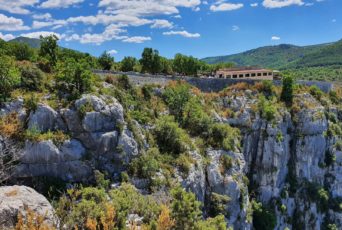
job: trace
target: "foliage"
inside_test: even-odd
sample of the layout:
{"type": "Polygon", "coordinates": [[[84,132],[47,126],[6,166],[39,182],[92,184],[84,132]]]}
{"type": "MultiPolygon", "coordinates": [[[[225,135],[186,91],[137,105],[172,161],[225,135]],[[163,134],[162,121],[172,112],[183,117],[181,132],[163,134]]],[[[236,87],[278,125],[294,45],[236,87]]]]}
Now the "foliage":
{"type": "Polygon", "coordinates": [[[220,164],[222,169],[221,172],[222,174],[228,170],[232,168],[233,164],[233,158],[230,156],[226,154],[222,154],[220,157],[220,164]]]}
{"type": "Polygon", "coordinates": [[[221,214],[225,215],[227,214],[227,210],[226,212],[227,205],[230,200],[231,199],[227,196],[212,192],[210,196],[209,211],[209,215],[213,217],[221,214]]]}
{"type": "Polygon", "coordinates": [[[208,131],[209,127],[212,122],[211,118],[206,114],[201,103],[197,97],[192,97],[186,104],[184,107],[183,115],[182,119],[183,123],[183,126],[189,130],[192,135],[196,135],[201,134],[208,131]]]}
{"type": "Polygon", "coordinates": [[[262,118],[267,119],[265,120],[270,121],[274,120],[277,113],[277,108],[275,107],[273,102],[268,100],[267,100],[263,95],[259,97],[259,100],[258,105],[260,113],[262,118]]]}
{"type": "Polygon", "coordinates": [[[19,69],[20,69],[21,77],[21,86],[28,90],[41,91],[43,88],[43,81],[44,75],[42,71],[38,68],[37,67],[32,65],[27,64],[25,65],[21,65],[19,69]]]}
{"type": "Polygon", "coordinates": [[[49,36],[45,36],[47,37],[40,36],[40,46],[39,55],[48,59],[50,65],[53,67],[56,65],[58,56],[58,46],[57,41],[58,43],[58,37],[55,35],[51,35],[49,36]]]}
{"type": "Polygon", "coordinates": [[[173,70],[178,73],[182,75],[195,76],[196,76],[200,65],[198,59],[195,58],[191,56],[186,56],[178,53],[178,54],[175,55],[173,62],[173,70]]]}
{"type": "Polygon", "coordinates": [[[34,50],[28,45],[24,43],[22,43],[12,42],[10,48],[11,46],[11,51],[13,54],[14,57],[15,55],[16,60],[20,61],[27,60],[32,60],[34,55],[34,50]]]}
{"type": "Polygon", "coordinates": [[[324,211],[325,211],[328,209],[329,203],[329,193],[324,188],[317,184],[308,182],[305,184],[305,188],[307,193],[308,198],[313,202],[316,202],[318,205],[319,210],[324,211]]]}
{"type": "Polygon", "coordinates": [[[158,145],[162,153],[171,153],[177,155],[187,152],[191,146],[191,142],[190,138],[186,132],[178,126],[178,125],[171,116],[161,116],[156,122],[155,134],[158,145]]]}
{"type": "Polygon", "coordinates": [[[124,57],[120,64],[121,64],[120,66],[120,70],[124,72],[126,72],[133,71],[134,69],[135,64],[136,66],[137,60],[137,59],[133,57],[124,57]]]}
{"type": "Polygon", "coordinates": [[[276,216],[274,212],[274,211],[269,208],[262,205],[262,204],[255,201],[252,201],[253,215],[253,227],[257,230],[272,230],[275,228],[276,224],[276,216]]]}
{"type": "Polygon", "coordinates": [[[133,159],[129,166],[128,170],[131,174],[141,178],[152,178],[155,174],[155,173],[159,171],[160,166],[160,162],[158,160],[159,151],[155,148],[150,148],[146,153],[141,155],[137,158],[133,159]]]}
{"type": "Polygon", "coordinates": [[[54,132],[50,131],[43,133],[37,128],[35,127],[28,129],[24,132],[24,136],[26,140],[29,140],[34,142],[38,142],[47,140],[51,140],[54,144],[59,145],[63,144],[66,140],[70,139],[69,136],[62,131],[60,130],[58,130],[54,132]]]}
{"type": "Polygon", "coordinates": [[[187,103],[190,99],[191,98],[190,87],[189,85],[183,82],[179,81],[175,82],[171,82],[165,90],[163,97],[166,103],[169,107],[172,115],[174,115],[179,122],[181,121],[184,111],[185,107],[187,103]]]}
{"type": "Polygon", "coordinates": [[[154,50],[151,48],[145,48],[143,51],[141,59],[139,61],[142,67],[142,68],[141,72],[145,73],[146,72],[153,74],[160,73],[161,71],[161,58],[159,55],[159,54],[158,50],[154,50]]]}
{"type": "Polygon", "coordinates": [[[4,116],[0,116],[0,131],[1,135],[2,135],[9,138],[15,138],[21,135],[22,130],[23,126],[20,120],[19,119],[18,114],[14,113],[10,113],[10,114],[4,116]]]}
{"type": "Polygon", "coordinates": [[[231,127],[227,124],[219,123],[215,123],[211,125],[209,129],[209,133],[207,138],[208,144],[215,148],[221,148],[225,150],[229,150],[234,151],[236,147],[240,145],[235,141],[240,139],[240,134],[239,130],[231,127]]]}
{"type": "Polygon", "coordinates": [[[161,211],[158,218],[157,223],[157,225],[156,230],[171,230],[173,227],[175,223],[175,221],[171,216],[171,212],[169,208],[165,205],[162,205],[161,207],[161,211]]]}
{"type": "Polygon", "coordinates": [[[114,59],[110,54],[105,51],[106,52],[103,52],[101,56],[98,59],[98,61],[103,70],[110,70],[112,66],[114,63],[114,59]]]}
{"type": "Polygon", "coordinates": [[[225,230],[227,229],[224,215],[219,215],[213,218],[209,218],[205,220],[202,220],[196,223],[195,229],[198,230],[225,230]]]}
{"type": "Polygon", "coordinates": [[[0,56],[0,103],[4,101],[9,97],[10,93],[19,83],[20,78],[19,77],[19,72],[15,65],[14,61],[11,57],[7,56],[0,56]]]}
{"type": "Polygon", "coordinates": [[[194,229],[195,223],[199,221],[202,213],[200,209],[201,203],[197,201],[195,196],[193,193],[184,191],[181,187],[177,187],[171,190],[172,199],[171,208],[172,212],[172,216],[175,220],[175,224],[174,229],[178,230],[187,230],[194,229]]]}
{"type": "Polygon", "coordinates": [[[288,104],[288,105],[292,104],[293,98],[294,82],[294,78],[290,75],[284,75],[282,81],[282,85],[281,100],[288,104]]]}
{"type": "Polygon", "coordinates": [[[32,111],[36,111],[36,110],[38,107],[39,99],[37,95],[33,93],[30,96],[25,98],[24,101],[24,105],[27,110],[31,112],[32,111]]]}
{"type": "Polygon", "coordinates": [[[56,228],[45,223],[45,217],[44,215],[40,215],[36,213],[27,207],[25,207],[25,216],[20,212],[18,213],[17,222],[15,228],[15,230],[52,230],[56,229],[56,228]]]}
{"type": "Polygon", "coordinates": [[[310,94],[315,97],[318,101],[320,101],[324,93],[315,85],[314,85],[310,87],[309,90],[310,94]]]}
{"type": "Polygon", "coordinates": [[[57,88],[62,92],[68,93],[70,98],[77,98],[82,94],[91,90],[92,84],[94,82],[94,78],[89,66],[84,60],[76,62],[74,59],[70,59],[65,62],[59,62],[57,68],[57,74],[56,78],[57,88]]]}

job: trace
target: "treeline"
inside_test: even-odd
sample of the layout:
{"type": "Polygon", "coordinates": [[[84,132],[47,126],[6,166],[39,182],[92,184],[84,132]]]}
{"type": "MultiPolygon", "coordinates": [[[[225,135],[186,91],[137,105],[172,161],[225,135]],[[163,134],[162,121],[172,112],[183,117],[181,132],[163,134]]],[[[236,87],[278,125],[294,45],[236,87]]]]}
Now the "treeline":
{"type": "MultiPolygon", "coordinates": [[[[187,56],[179,53],[175,55],[173,59],[168,59],[160,55],[158,50],[150,48],[145,48],[143,51],[139,60],[134,57],[129,57],[131,56],[124,57],[122,61],[115,63],[109,68],[103,68],[106,70],[113,70],[127,72],[131,71],[143,73],[158,74],[170,75],[191,76],[210,75],[217,70],[221,68],[228,67],[226,68],[233,67],[233,63],[208,64],[192,56],[187,56]]],[[[105,51],[100,57],[100,59],[108,59],[108,55],[105,51]]]]}

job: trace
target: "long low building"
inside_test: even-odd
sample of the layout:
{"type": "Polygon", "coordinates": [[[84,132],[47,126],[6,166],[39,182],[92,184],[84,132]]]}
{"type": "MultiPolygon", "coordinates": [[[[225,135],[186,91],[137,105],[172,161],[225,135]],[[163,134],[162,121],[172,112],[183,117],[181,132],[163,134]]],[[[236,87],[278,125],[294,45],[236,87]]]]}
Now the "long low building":
{"type": "Polygon", "coordinates": [[[221,69],[216,72],[215,77],[220,78],[238,79],[241,78],[255,79],[268,80],[279,79],[280,77],[279,71],[277,71],[269,69],[258,68],[252,67],[243,67],[241,68],[231,68],[221,69]]]}

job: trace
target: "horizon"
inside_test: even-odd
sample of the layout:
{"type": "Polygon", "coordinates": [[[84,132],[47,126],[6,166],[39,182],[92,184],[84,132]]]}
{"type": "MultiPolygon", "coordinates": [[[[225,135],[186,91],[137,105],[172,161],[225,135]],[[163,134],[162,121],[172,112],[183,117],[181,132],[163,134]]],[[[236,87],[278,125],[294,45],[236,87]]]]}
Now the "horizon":
{"type": "Polygon", "coordinates": [[[231,55],[266,46],[274,46],[282,44],[287,44],[299,46],[308,46],[339,41],[342,37],[342,16],[339,11],[342,7],[342,2],[335,0],[235,0],[226,1],[220,0],[205,1],[195,0],[162,1],[150,0],[141,1],[137,0],[130,1],[108,0],[73,0],[69,1],[57,0],[20,0],[10,3],[5,0],[0,0],[0,19],[0,39],[9,40],[21,36],[33,38],[53,33],[59,36],[61,46],[98,56],[105,51],[109,51],[116,60],[120,60],[125,56],[131,56],[139,58],[144,47],[151,47],[158,50],[163,57],[171,58],[177,53],[181,53],[199,58],[231,55]]]}

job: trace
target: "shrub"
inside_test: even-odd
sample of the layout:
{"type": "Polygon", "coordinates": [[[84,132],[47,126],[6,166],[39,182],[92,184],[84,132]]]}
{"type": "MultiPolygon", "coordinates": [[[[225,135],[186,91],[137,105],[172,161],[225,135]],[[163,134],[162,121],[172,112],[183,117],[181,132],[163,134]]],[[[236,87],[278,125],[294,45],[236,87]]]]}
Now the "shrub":
{"type": "Polygon", "coordinates": [[[39,99],[37,95],[35,94],[31,94],[30,96],[25,98],[24,100],[24,104],[25,108],[29,111],[36,111],[36,110],[38,107],[39,99]]]}
{"type": "Polygon", "coordinates": [[[288,75],[284,75],[283,78],[282,84],[281,100],[285,102],[286,104],[291,105],[293,100],[294,82],[294,78],[292,76],[288,75]]]}
{"type": "Polygon", "coordinates": [[[276,224],[276,216],[274,212],[274,211],[267,207],[264,207],[262,204],[255,201],[252,201],[253,215],[253,227],[257,230],[272,230],[275,228],[276,224]]]}
{"type": "Polygon", "coordinates": [[[329,96],[331,101],[335,104],[337,104],[341,102],[341,98],[338,96],[337,92],[332,90],[332,91],[329,92],[329,96]]]}
{"type": "Polygon", "coordinates": [[[6,137],[13,138],[19,137],[21,135],[22,131],[22,124],[18,117],[19,116],[15,113],[11,113],[7,115],[0,117],[0,134],[6,137]]]}
{"type": "Polygon", "coordinates": [[[323,95],[323,93],[316,85],[312,85],[309,89],[310,94],[316,98],[316,99],[320,101],[323,95]]]}
{"type": "Polygon", "coordinates": [[[336,150],[341,151],[342,151],[342,140],[338,140],[335,145],[336,149],[336,150]]]}
{"type": "Polygon", "coordinates": [[[92,87],[92,83],[94,82],[94,77],[87,62],[81,60],[77,62],[73,59],[69,59],[64,62],[59,62],[57,66],[57,71],[58,71],[56,79],[57,87],[62,92],[69,94],[69,97],[73,99],[78,97],[82,94],[90,91],[92,87]]]}
{"type": "Polygon", "coordinates": [[[213,218],[209,218],[205,220],[202,220],[196,223],[196,230],[226,230],[227,228],[227,223],[225,222],[225,218],[223,215],[219,215],[213,218]]]}
{"type": "Polygon", "coordinates": [[[169,106],[171,114],[175,116],[177,120],[177,121],[181,122],[184,110],[187,103],[190,99],[191,98],[190,87],[188,84],[180,81],[176,81],[178,82],[172,82],[167,86],[163,95],[163,97],[167,105],[169,106]]]}
{"type": "Polygon", "coordinates": [[[3,56],[0,56],[0,103],[6,101],[6,99],[10,96],[10,92],[18,85],[20,80],[19,73],[18,69],[15,66],[14,60],[10,57],[1,55],[3,56]]]}
{"type": "Polygon", "coordinates": [[[212,121],[211,120],[209,116],[205,113],[201,104],[198,98],[194,97],[187,101],[189,102],[185,105],[183,113],[183,118],[182,118],[184,126],[185,127],[189,130],[192,135],[196,135],[201,134],[208,131],[210,125],[212,121]]]}
{"type": "Polygon", "coordinates": [[[159,150],[155,148],[150,148],[146,153],[141,155],[137,158],[133,159],[130,164],[129,167],[128,172],[129,170],[130,174],[136,176],[140,178],[146,178],[151,179],[159,169],[160,168],[160,164],[158,160],[159,156],[159,150]]]}
{"type": "Polygon", "coordinates": [[[98,61],[103,70],[110,70],[112,66],[114,63],[114,59],[109,53],[105,52],[98,58],[98,61]]]}
{"type": "Polygon", "coordinates": [[[209,215],[212,217],[222,214],[225,215],[227,214],[226,207],[227,209],[227,205],[230,200],[230,199],[228,196],[219,194],[213,192],[210,196],[209,211],[209,215]]]}
{"type": "Polygon", "coordinates": [[[234,151],[235,147],[239,147],[237,142],[236,144],[236,140],[238,140],[240,136],[240,131],[237,129],[231,127],[227,124],[219,123],[215,123],[211,125],[209,129],[209,133],[207,138],[208,144],[215,148],[222,148],[229,151],[229,150],[234,151]]]}
{"type": "Polygon", "coordinates": [[[30,60],[33,58],[34,54],[34,50],[27,44],[23,43],[19,43],[15,42],[16,43],[11,43],[11,51],[15,57],[17,59],[15,60],[21,61],[26,60],[30,60]]]}
{"type": "Polygon", "coordinates": [[[177,187],[171,190],[172,200],[171,204],[172,216],[175,220],[175,224],[174,228],[177,230],[187,230],[194,229],[195,223],[199,221],[202,213],[200,208],[202,204],[198,201],[193,193],[184,191],[182,187],[177,187]]]}
{"type": "Polygon", "coordinates": [[[267,100],[264,96],[260,96],[258,105],[260,113],[262,118],[266,119],[267,121],[271,121],[276,118],[275,117],[277,113],[277,109],[276,108],[271,101],[267,100]]]}
{"type": "Polygon", "coordinates": [[[171,218],[171,212],[169,208],[165,205],[162,205],[161,208],[161,213],[160,213],[157,221],[157,225],[156,230],[171,230],[175,223],[174,219],[171,218]]]}
{"type": "Polygon", "coordinates": [[[56,145],[62,145],[66,140],[70,139],[70,137],[62,131],[60,130],[54,132],[50,131],[43,133],[38,129],[34,127],[30,129],[27,129],[24,133],[25,140],[26,139],[35,142],[45,141],[46,140],[50,140],[56,145]]]}
{"type": "Polygon", "coordinates": [[[190,171],[191,167],[191,166],[193,162],[191,158],[186,154],[182,153],[176,160],[176,164],[180,170],[180,171],[183,175],[183,177],[189,176],[188,175],[190,171]]]}
{"type": "Polygon", "coordinates": [[[259,86],[257,86],[259,91],[263,93],[266,98],[269,98],[273,96],[274,94],[274,86],[272,81],[268,80],[263,80],[259,86]]]}
{"type": "Polygon", "coordinates": [[[186,132],[178,126],[178,125],[171,116],[164,116],[160,118],[159,118],[156,123],[155,133],[157,142],[160,149],[162,153],[170,153],[178,155],[186,152],[190,149],[191,145],[191,141],[190,138],[186,132]]]}
{"type": "Polygon", "coordinates": [[[231,156],[224,154],[223,153],[220,157],[221,172],[222,174],[228,170],[232,168],[233,164],[233,158],[231,156]]]}
{"type": "Polygon", "coordinates": [[[28,65],[22,65],[21,67],[20,65],[21,79],[21,86],[29,90],[39,91],[43,89],[43,73],[41,70],[34,66],[28,65]]]}

